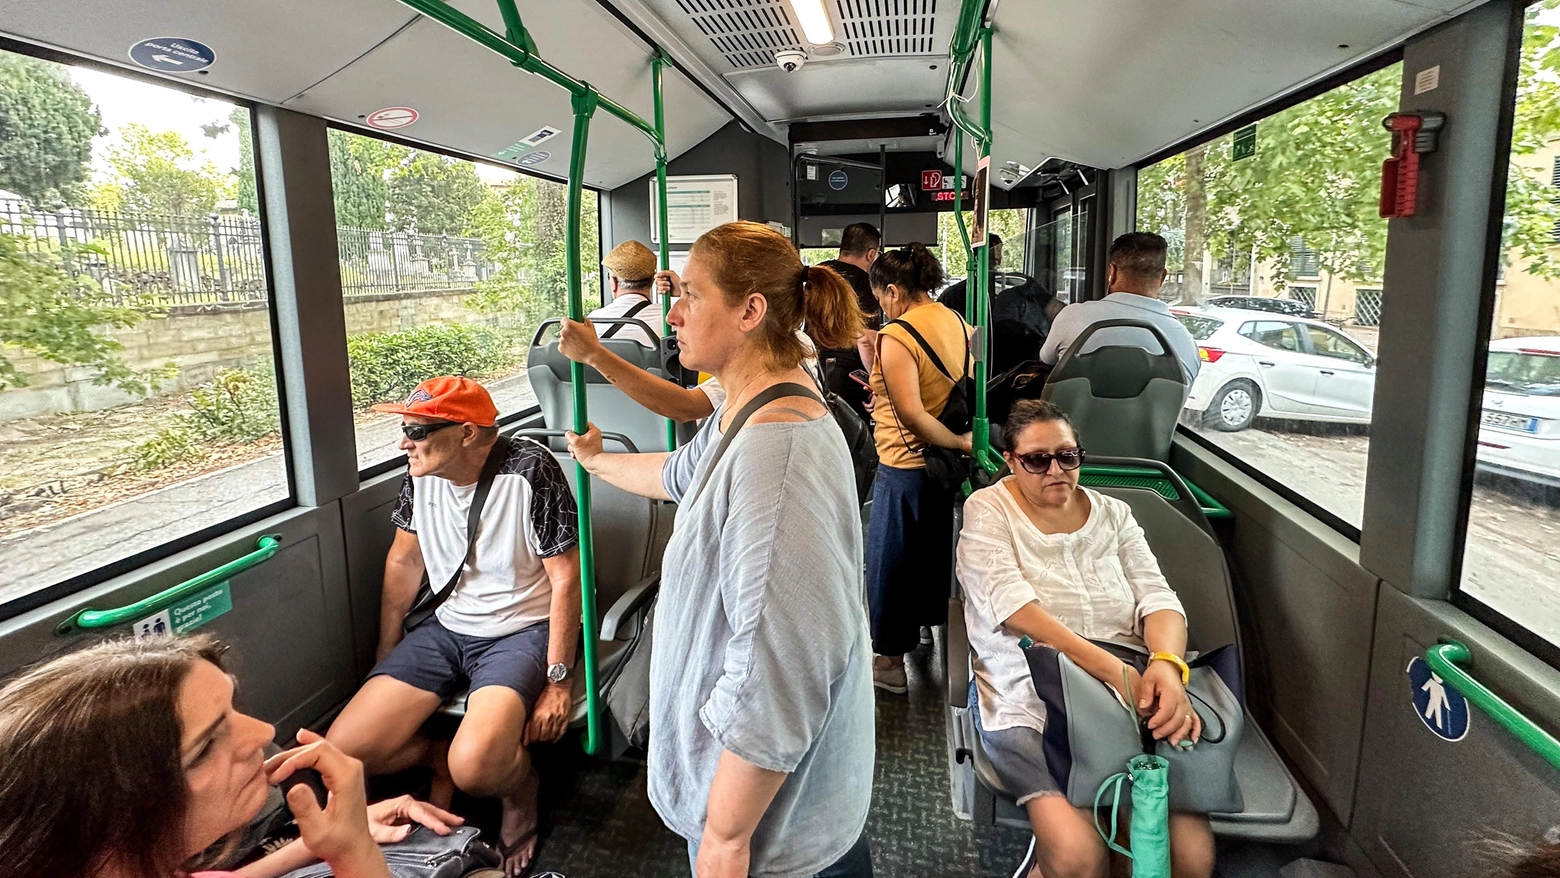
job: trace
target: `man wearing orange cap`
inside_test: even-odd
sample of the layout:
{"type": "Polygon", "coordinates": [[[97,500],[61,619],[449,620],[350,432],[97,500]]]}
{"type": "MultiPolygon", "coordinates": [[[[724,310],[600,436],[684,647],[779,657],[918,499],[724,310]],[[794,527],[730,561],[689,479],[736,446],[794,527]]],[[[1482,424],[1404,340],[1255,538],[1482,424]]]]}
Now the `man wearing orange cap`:
{"type": "Polygon", "coordinates": [[[637,241],[629,240],[613,248],[601,262],[608,272],[609,290],[613,298],[610,303],[593,311],[587,316],[591,319],[635,319],[643,322],[643,326],[636,324],[614,324],[603,327],[600,338],[630,338],[648,347],[659,347],[661,316],[659,309],[652,307],[651,290],[657,268],[656,257],[648,247],[637,241]]]}
{"type": "Polygon", "coordinates": [[[447,751],[448,780],[471,795],[499,797],[504,805],[500,840],[508,875],[522,874],[533,854],[536,830],[536,778],[526,746],[561,738],[572,713],[572,686],[581,613],[576,505],[562,469],[547,448],[528,440],[501,440],[496,426],[497,410],[486,389],[464,377],[438,377],[421,383],[403,404],[375,405],[376,411],[400,414],[408,467],[392,517],[396,529],[384,574],[377,667],[333,724],[327,737],[373,773],[394,773],[416,765],[438,763],[433,744],[419,733],[422,725],[445,700],[468,687],[466,713],[447,751]],[[424,582],[444,598],[431,615],[403,634],[403,626],[424,582]],[[468,514],[485,470],[494,473],[473,540],[468,540],[468,514]]]}

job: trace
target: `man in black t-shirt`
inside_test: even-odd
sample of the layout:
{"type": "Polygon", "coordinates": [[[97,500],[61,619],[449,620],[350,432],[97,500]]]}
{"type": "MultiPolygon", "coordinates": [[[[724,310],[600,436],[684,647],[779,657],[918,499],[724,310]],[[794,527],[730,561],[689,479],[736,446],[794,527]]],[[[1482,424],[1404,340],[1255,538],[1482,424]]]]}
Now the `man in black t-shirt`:
{"type": "MultiPolygon", "coordinates": [[[[868,270],[879,253],[881,238],[879,231],[869,223],[853,223],[843,230],[838,258],[820,263],[841,275],[856,292],[861,309],[867,316],[867,342],[871,341],[881,323],[880,308],[870,286],[868,270]]],[[[841,397],[866,418],[871,418],[865,406],[870,392],[849,377],[851,372],[867,368],[857,348],[835,349],[819,348],[819,359],[828,389],[841,397]]]]}

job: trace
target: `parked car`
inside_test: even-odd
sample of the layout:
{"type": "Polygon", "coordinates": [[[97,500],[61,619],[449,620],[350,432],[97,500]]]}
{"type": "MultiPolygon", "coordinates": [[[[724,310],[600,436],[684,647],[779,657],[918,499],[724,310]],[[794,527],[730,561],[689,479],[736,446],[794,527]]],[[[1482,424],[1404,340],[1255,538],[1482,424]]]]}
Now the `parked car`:
{"type": "Polygon", "coordinates": [[[1490,343],[1476,460],[1478,469],[1560,487],[1560,336],[1502,339],[1490,343]]]}
{"type": "Polygon", "coordinates": [[[1320,315],[1304,302],[1286,298],[1247,296],[1220,296],[1208,299],[1205,306],[1252,310],[1283,314],[1291,316],[1313,319],[1321,319],[1320,315]]]}
{"type": "Polygon", "coordinates": [[[1196,340],[1201,366],[1184,407],[1198,414],[1208,426],[1221,431],[1242,431],[1259,416],[1342,423],[1370,423],[1376,358],[1360,341],[1321,321],[1249,309],[1196,307],[1172,309],[1196,340]]]}

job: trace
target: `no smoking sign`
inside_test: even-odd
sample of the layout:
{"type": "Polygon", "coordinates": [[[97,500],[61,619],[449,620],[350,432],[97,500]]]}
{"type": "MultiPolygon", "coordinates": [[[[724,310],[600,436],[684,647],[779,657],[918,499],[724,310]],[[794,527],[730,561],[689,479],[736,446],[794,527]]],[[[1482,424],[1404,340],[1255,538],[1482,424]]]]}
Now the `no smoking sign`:
{"type": "Polygon", "coordinates": [[[380,109],[365,117],[365,121],[368,126],[381,130],[396,130],[409,126],[418,120],[419,114],[414,108],[397,106],[380,109]]]}

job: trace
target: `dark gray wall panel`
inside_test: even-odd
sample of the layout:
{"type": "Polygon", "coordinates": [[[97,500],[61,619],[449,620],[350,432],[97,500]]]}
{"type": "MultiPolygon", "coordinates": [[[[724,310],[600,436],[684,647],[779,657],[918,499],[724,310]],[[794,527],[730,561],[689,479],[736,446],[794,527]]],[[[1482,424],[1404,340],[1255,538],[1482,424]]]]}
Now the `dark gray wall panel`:
{"type": "Polygon", "coordinates": [[[390,517],[405,470],[398,469],[362,483],[360,491],[342,499],[343,532],[345,540],[354,648],[359,676],[367,675],[374,661],[378,635],[380,606],[385,560],[394,536],[394,529],[390,517]]]}
{"type": "MultiPolygon", "coordinates": [[[[738,215],[740,219],[791,224],[790,168],[787,147],[745,130],[739,123],[732,122],[668,164],[669,175],[734,174],[738,177],[738,215]]],[[[608,209],[610,213],[610,240],[603,240],[603,251],[629,239],[650,244],[649,186],[654,177],[653,172],[611,191],[608,209]]]]}
{"type": "Polygon", "coordinates": [[[1524,842],[1537,842],[1545,831],[1560,822],[1560,774],[1478,710],[1473,708],[1467,737],[1456,743],[1442,741],[1418,719],[1405,670],[1410,660],[1442,637],[1453,636],[1472,648],[1474,675],[1498,694],[1522,707],[1539,723],[1553,729],[1560,725],[1560,673],[1525,653],[1445,602],[1420,600],[1383,587],[1377,617],[1377,648],[1373,664],[1354,835],[1384,875],[1429,878],[1492,874],[1495,870],[1475,842],[1492,831],[1508,832],[1524,842]]]}
{"type": "Polygon", "coordinates": [[[1262,713],[1275,742],[1345,826],[1350,822],[1363,721],[1377,581],[1357,564],[1357,547],[1213,454],[1181,437],[1172,452],[1175,468],[1226,504],[1237,514],[1226,547],[1232,567],[1248,665],[1257,677],[1247,689],[1253,708],[1262,713]]]}
{"type": "Polygon", "coordinates": [[[64,639],[53,634],[56,623],[83,607],[110,608],[131,603],[248,553],[262,534],[280,534],[283,545],[275,557],[230,579],[233,608],[198,631],[215,634],[233,646],[232,658],[240,680],[240,707],[277,725],[279,739],[289,738],[299,725],[310,723],[350,695],[357,680],[352,656],[345,558],[338,506],[333,503],[318,508],[293,510],[8,621],[0,626],[0,674],[9,674],[40,659],[107,638],[129,636],[128,625],[64,639]]]}

